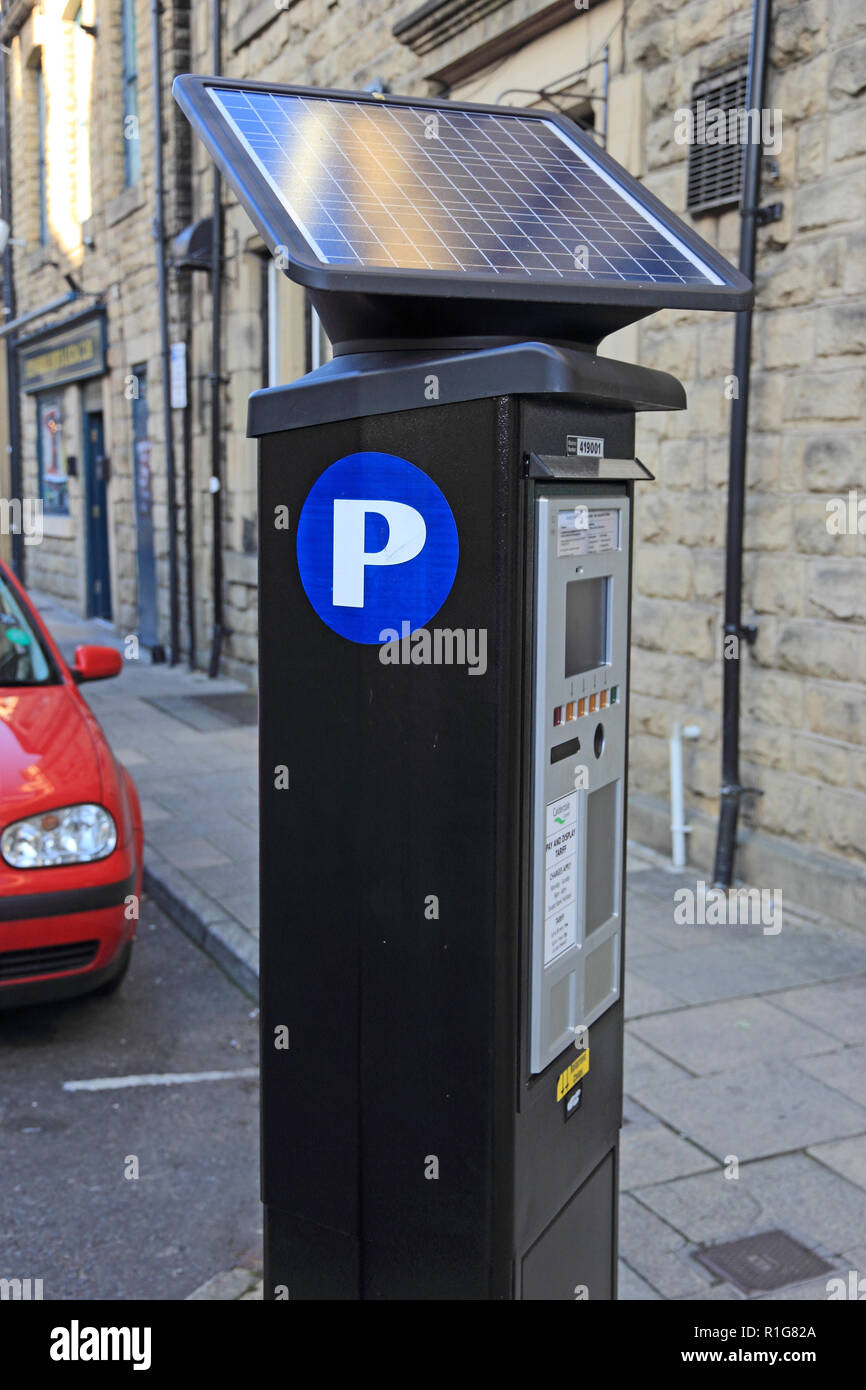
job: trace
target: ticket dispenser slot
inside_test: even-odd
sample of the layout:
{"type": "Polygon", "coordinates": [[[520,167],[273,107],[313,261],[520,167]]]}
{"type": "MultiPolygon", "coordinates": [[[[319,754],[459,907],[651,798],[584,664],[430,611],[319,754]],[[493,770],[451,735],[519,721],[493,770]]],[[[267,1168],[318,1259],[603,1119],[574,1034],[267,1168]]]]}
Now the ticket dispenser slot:
{"type": "Polygon", "coordinates": [[[625,495],[599,496],[595,490],[552,489],[537,499],[535,549],[535,678],[532,839],[530,1043],[532,1073],[541,1072],[619,997],[622,910],[621,897],[625,760],[630,508],[625,495]]]}

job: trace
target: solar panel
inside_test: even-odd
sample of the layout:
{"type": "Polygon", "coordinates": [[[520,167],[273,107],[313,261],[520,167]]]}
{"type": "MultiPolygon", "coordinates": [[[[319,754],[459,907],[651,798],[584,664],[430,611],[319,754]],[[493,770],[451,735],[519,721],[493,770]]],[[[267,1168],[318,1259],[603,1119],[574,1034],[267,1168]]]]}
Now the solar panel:
{"type": "Polygon", "coordinates": [[[280,264],[291,277],[308,287],[333,342],[489,335],[534,336],[592,344],[618,327],[663,306],[740,309],[752,302],[750,283],[565,117],[554,113],[268,85],[186,75],[175,79],[174,94],[280,264]]]}
{"type": "Polygon", "coordinates": [[[420,108],[211,87],[210,96],[320,261],[327,265],[429,270],[497,276],[507,273],[614,282],[721,285],[723,281],[549,120],[525,115],[420,108]]]}

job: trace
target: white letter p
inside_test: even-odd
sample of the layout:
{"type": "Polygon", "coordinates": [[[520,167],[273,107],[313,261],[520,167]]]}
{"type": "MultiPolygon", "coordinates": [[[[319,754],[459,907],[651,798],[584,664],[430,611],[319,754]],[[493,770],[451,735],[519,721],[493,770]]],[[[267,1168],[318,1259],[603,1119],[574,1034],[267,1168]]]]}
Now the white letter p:
{"type": "Polygon", "coordinates": [[[388,500],[335,499],[333,530],[333,605],[341,607],[364,608],[365,567],[369,565],[388,566],[406,563],[418,555],[426,543],[426,525],[420,512],[405,503],[388,500]],[[385,548],[375,552],[365,552],[366,517],[370,514],[381,515],[386,521],[390,530],[385,548]]]}

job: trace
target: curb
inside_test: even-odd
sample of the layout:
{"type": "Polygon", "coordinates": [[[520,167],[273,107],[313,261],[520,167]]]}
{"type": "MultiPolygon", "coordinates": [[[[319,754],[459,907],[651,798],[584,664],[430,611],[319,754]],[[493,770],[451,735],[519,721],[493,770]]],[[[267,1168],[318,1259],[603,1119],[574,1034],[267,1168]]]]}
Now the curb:
{"type": "Polygon", "coordinates": [[[166,910],[181,929],[220,966],[223,971],[253,1000],[258,1004],[259,993],[258,943],[252,934],[236,919],[226,914],[223,908],[194,885],[182,872],[146,843],[143,871],[143,888],[159,906],[166,910]]]}

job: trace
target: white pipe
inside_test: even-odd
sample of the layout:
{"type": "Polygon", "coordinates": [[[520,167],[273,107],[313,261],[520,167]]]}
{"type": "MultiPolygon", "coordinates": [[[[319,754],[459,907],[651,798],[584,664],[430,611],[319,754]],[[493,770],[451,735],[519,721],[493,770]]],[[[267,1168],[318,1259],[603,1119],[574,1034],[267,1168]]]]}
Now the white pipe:
{"type": "Polygon", "coordinates": [[[685,815],[683,785],[683,767],[682,738],[696,739],[700,734],[700,727],[695,725],[683,727],[676,721],[669,741],[672,850],[672,863],[675,868],[683,868],[687,863],[686,838],[691,829],[685,822],[685,815]]]}

